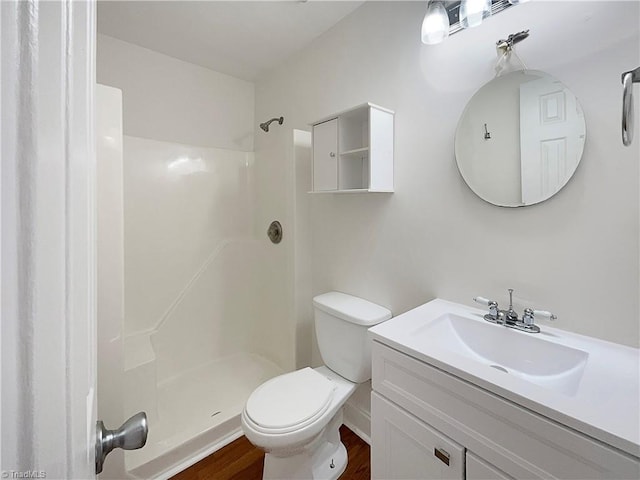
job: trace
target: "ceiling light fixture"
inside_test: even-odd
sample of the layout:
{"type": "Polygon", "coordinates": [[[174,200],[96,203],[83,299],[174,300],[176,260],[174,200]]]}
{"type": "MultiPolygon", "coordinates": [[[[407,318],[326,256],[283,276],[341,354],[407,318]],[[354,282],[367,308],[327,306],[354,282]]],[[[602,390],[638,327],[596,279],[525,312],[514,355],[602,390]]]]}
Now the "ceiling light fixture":
{"type": "Polygon", "coordinates": [[[460,6],[460,23],[465,28],[469,28],[478,26],[482,23],[483,19],[491,15],[491,0],[462,0],[460,6]]]}
{"type": "Polygon", "coordinates": [[[432,0],[428,2],[427,11],[422,23],[421,34],[422,43],[430,45],[440,43],[449,36],[449,32],[450,26],[449,21],[449,17],[442,1],[432,0]]]}
{"type": "Polygon", "coordinates": [[[432,45],[440,43],[450,36],[464,29],[480,25],[484,19],[503,10],[519,4],[528,2],[530,0],[427,0],[427,11],[423,20],[421,30],[421,39],[424,44],[432,45]]]}

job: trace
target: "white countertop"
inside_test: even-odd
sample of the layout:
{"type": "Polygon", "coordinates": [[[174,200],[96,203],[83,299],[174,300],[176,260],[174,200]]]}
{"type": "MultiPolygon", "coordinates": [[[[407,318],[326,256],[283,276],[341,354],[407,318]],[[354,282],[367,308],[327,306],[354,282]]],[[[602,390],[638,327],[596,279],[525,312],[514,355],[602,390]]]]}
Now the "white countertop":
{"type": "Polygon", "coordinates": [[[541,333],[536,334],[517,331],[500,325],[493,325],[482,318],[486,311],[442,300],[436,299],[369,329],[372,339],[429,364],[540,414],[621,450],[636,457],[640,457],[640,349],[633,348],[541,325],[541,333]],[[579,383],[573,391],[566,393],[532,383],[518,376],[506,374],[448,348],[440,340],[418,332],[428,332],[424,327],[446,314],[454,314],[512,332],[516,335],[525,335],[586,352],[588,356],[579,383]]]}

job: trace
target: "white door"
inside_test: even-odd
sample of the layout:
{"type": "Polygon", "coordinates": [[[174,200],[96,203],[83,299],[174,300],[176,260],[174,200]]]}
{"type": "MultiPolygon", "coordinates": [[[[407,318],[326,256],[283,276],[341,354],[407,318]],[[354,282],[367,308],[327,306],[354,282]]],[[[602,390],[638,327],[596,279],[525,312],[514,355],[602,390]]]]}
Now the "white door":
{"type": "Polygon", "coordinates": [[[1,250],[1,344],[2,366],[0,468],[7,477],[83,479],[95,478],[96,371],[95,230],[94,76],[95,68],[95,3],[65,1],[40,3],[32,0],[1,2],[2,89],[1,118],[2,145],[0,222],[2,227],[1,250]]]}
{"type": "Polygon", "coordinates": [[[582,154],[585,132],[584,114],[574,95],[560,82],[548,77],[544,77],[537,80],[525,83],[520,86],[520,132],[522,199],[524,205],[540,202],[550,197],[563,187],[574,173],[582,154]]]}

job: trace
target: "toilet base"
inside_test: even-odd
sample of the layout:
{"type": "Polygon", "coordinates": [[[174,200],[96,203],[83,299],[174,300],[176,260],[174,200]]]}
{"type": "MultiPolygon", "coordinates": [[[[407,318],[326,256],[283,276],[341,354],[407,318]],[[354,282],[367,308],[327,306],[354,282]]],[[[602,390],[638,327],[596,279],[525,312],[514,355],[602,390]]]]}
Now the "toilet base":
{"type": "Polygon", "coordinates": [[[347,450],[340,440],[339,428],[342,424],[342,411],[340,410],[321,434],[309,445],[302,451],[293,455],[283,456],[277,456],[272,453],[265,453],[263,480],[289,480],[293,479],[306,480],[336,480],[345,471],[348,461],[347,450]]]}
{"type": "Polygon", "coordinates": [[[345,447],[341,442],[336,446],[327,442],[324,446],[319,449],[312,458],[307,452],[288,457],[277,457],[271,454],[266,454],[265,457],[263,480],[289,480],[293,479],[316,480],[337,480],[345,471],[348,461],[347,451],[345,447]]]}
{"type": "Polygon", "coordinates": [[[337,480],[340,475],[345,471],[348,462],[346,446],[340,442],[337,449],[332,449],[328,455],[318,458],[318,463],[314,462],[313,471],[313,480],[337,480]]]}

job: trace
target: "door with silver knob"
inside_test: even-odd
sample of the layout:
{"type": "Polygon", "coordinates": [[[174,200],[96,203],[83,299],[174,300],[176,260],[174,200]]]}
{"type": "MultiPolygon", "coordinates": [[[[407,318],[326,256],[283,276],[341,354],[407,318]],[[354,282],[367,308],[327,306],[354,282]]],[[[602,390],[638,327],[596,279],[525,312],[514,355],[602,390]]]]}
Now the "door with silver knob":
{"type": "Polygon", "coordinates": [[[142,448],[146,443],[148,432],[148,426],[146,412],[141,412],[129,418],[119,429],[111,430],[106,429],[102,421],[97,421],[96,430],[96,453],[95,457],[96,467],[96,475],[102,472],[105,459],[108,454],[115,448],[121,448],[125,450],[132,450],[142,448]]]}

